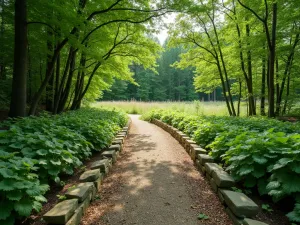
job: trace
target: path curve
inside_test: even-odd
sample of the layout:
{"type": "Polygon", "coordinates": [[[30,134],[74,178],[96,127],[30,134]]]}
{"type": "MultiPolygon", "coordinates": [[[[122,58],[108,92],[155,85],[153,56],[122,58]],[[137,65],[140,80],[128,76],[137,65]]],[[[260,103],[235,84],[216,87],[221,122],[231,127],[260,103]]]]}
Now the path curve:
{"type": "Polygon", "coordinates": [[[128,137],[125,143],[125,149],[110,175],[105,180],[103,188],[99,194],[99,200],[92,203],[84,217],[81,224],[132,225],[194,225],[198,224],[207,225],[231,225],[232,223],[225,212],[223,207],[205,179],[195,168],[192,161],[181,145],[169,134],[160,128],[152,124],[139,120],[139,116],[135,115],[130,115],[132,122],[128,137]],[[203,213],[209,216],[208,220],[197,220],[198,213],[203,213]]]}

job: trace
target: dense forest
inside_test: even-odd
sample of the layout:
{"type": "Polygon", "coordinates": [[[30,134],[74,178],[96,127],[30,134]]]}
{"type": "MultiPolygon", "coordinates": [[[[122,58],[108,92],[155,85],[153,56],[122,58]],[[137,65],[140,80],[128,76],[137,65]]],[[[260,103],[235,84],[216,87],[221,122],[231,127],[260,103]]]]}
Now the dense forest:
{"type": "Polygon", "coordinates": [[[193,92],[213,93],[214,90],[221,90],[223,99],[226,103],[229,115],[234,116],[239,115],[241,101],[246,101],[249,106],[249,115],[261,114],[273,117],[284,114],[299,101],[299,71],[300,5],[297,1],[276,1],[272,0],[258,1],[233,0],[227,1],[210,0],[206,1],[159,1],[139,0],[133,1],[111,0],[100,3],[96,1],[79,0],[76,4],[72,1],[63,1],[1,0],[0,5],[1,10],[0,37],[1,48],[0,55],[0,99],[2,108],[8,108],[10,117],[32,115],[44,109],[54,114],[70,109],[78,109],[83,103],[92,102],[100,97],[104,90],[112,90],[104,95],[104,99],[113,99],[112,95],[117,95],[116,99],[163,100],[183,100],[204,99],[193,92]],[[171,12],[177,14],[175,22],[169,25],[169,40],[164,52],[162,47],[156,42],[154,37],[162,25],[162,17],[171,12]]]}
{"type": "Polygon", "coordinates": [[[156,71],[150,70],[146,70],[141,66],[137,65],[133,65],[130,67],[133,73],[133,77],[137,84],[133,84],[127,81],[120,80],[116,80],[110,89],[104,92],[104,94],[101,98],[101,100],[126,100],[149,101],[188,101],[199,100],[204,101],[223,100],[222,97],[221,90],[215,90],[211,93],[197,93],[193,84],[194,80],[194,75],[192,67],[184,69],[177,68],[172,66],[176,61],[180,60],[180,56],[185,50],[181,47],[167,48],[167,42],[163,45],[164,49],[157,61],[157,66],[156,71]]]}

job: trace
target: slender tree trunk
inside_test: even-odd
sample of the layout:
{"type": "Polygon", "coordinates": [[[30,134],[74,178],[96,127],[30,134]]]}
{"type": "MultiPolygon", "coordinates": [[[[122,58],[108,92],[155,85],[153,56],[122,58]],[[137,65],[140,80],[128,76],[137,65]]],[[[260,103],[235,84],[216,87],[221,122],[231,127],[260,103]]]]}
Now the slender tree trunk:
{"type": "Polygon", "coordinates": [[[85,70],[86,62],[86,58],[85,53],[81,53],[80,66],[83,69],[81,69],[78,71],[76,83],[75,88],[74,96],[71,107],[72,110],[76,109],[77,102],[81,94],[82,88],[84,82],[85,70]]]}
{"type": "Polygon", "coordinates": [[[217,65],[221,81],[223,94],[224,96],[228,111],[229,115],[232,116],[233,116],[233,114],[230,103],[229,102],[226,91],[226,87],[222,71],[221,66],[219,62],[218,56],[216,57],[217,63],[217,65]]]}
{"type": "Polygon", "coordinates": [[[60,43],[56,48],[52,57],[51,63],[47,66],[45,78],[43,80],[38,90],[34,96],[33,98],[29,112],[30,115],[34,115],[38,106],[38,104],[46,87],[54,73],[53,73],[56,62],[59,54],[65,43],[60,43]]]}
{"type": "Polygon", "coordinates": [[[74,109],[75,109],[79,108],[82,100],[87,92],[89,88],[93,78],[98,69],[101,65],[101,62],[98,62],[95,66],[90,76],[84,89],[78,99],[74,105],[75,106],[74,109]]]}
{"type": "Polygon", "coordinates": [[[275,72],[275,68],[276,48],[276,36],[277,16],[277,3],[274,2],[273,5],[273,9],[272,28],[272,35],[270,49],[269,48],[270,53],[270,57],[269,80],[269,111],[268,116],[271,117],[275,117],[275,100],[274,102],[275,95],[274,76],[275,72]]]}
{"type": "MultiPolygon", "coordinates": [[[[52,73],[48,84],[46,88],[46,110],[50,112],[51,112],[53,108],[53,93],[54,93],[53,89],[54,81],[54,77],[52,73]]],[[[49,27],[47,32],[48,34],[47,47],[48,51],[47,56],[47,66],[48,68],[50,63],[51,65],[51,61],[53,49],[53,33],[51,29],[49,27]]],[[[54,70],[51,72],[54,73],[54,70]]]]}
{"type": "Polygon", "coordinates": [[[15,36],[14,59],[13,77],[12,88],[12,94],[11,99],[9,117],[22,117],[26,116],[27,88],[27,48],[28,44],[27,35],[27,0],[15,0],[15,36]]]}
{"type": "Polygon", "coordinates": [[[242,94],[242,83],[240,78],[239,81],[239,92],[238,103],[237,116],[240,116],[240,106],[242,94]]]}
{"type": "Polygon", "coordinates": [[[275,84],[276,90],[276,106],[275,115],[278,116],[279,116],[280,108],[280,101],[279,97],[280,99],[279,93],[280,95],[279,77],[279,65],[278,58],[276,58],[275,63],[276,72],[275,70],[276,77],[276,81],[275,79],[276,85],[275,84]]]}
{"type": "Polygon", "coordinates": [[[52,113],[55,114],[57,109],[58,108],[54,108],[58,105],[56,105],[56,101],[58,98],[59,91],[60,79],[60,68],[61,64],[60,59],[60,54],[59,54],[57,59],[56,66],[55,80],[54,97],[53,102],[52,113]]]}
{"type": "MultiPolygon", "coordinates": [[[[262,61],[262,72],[261,89],[261,94],[260,111],[262,116],[263,116],[267,115],[265,113],[265,97],[266,81],[266,58],[267,57],[263,56],[262,61]]],[[[265,49],[265,45],[263,48],[265,49]]]]}
{"type": "Polygon", "coordinates": [[[295,39],[295,40],[292,47],[286,63],[282,81],[278,92],[277,93],[277,100],[276,104],[277,106],[276,110],[277,110],[276,114],[279,115],[281,110],[281,106],[282,98],[284,90],[286,79],[289,73],[293,63],[295,50],[300,40],[300,34],[298,33],[297,32],[295,39]]]}
{"type": "Polygon", "coordinates": [[[30,98],[31,100],[32,94],[32,75],[31,66],[30,51],[30,46],[28,42],[27,52],[28,60],[28,79],[27,83],[28,81],[27,86],[27,100],[26,98],[27,102],[30,98]]]}
{"type": "Polygon", "coordinates": [[[68,55],[68,57],[66,63],[63,75],[59,85],[58,89],[56,93],[57,93],[55,97],[54,103],[53,114],[57,114],[60,101],[61,101],[61,96],[63,92],[65,83],[67,78],[68,72],[69,74],[70,65],[73,49],[71,46],[68,55]]]}
{"type": "Polygon", "coordinates": [[[62,93],[61,99],[59,103],[58,112],[58,113],[62,112],[65,108],[67,101],[69,97],[70,92],[72,84],[72,82],[74,74],[76,59],[76,52],[73,48],[70,64],[70,66],[69,73],[66,85],[64,91],[62,93]]]}
{"type": "Polygon", "coordinates": [[[228,100],[230,104],[231,110],[231,114],[232,116],[236,116],[235,108],[233,103],[233,99],[231,93],[229,80],[226,66],[225,61],[223,55],[223,54],[219,40],[218,34],[213,20],[212,19],[213,28],[214,26],[214,31],[217,41],[217,45],[220,56],[221,62],[223,69],[225,77],[225,82],[228,94],[228,100]]]}
{"type": "Polygon", "coordinates": [[[284,105],[282,114],[284,114],[282,115],[286,114],[287,110],[288,100],[290,92],[290,71],[288,75],[287,88],[286,95],[284,105]]]}
{"type": "MultiPolygon", "coordinates": [[[[253,75],[252,70],[252,57],[250,48],[250,44],[248,41],[247,59],[248,76],[247,83],[249,103],[249,115],[256,115],[256,111],[254,95],[253,90],[253,83],[252,79],[253,75]]],[[[246,33],[248,38],[250,38],[250,28],[249,24],[246,24],[246,33]]]]}

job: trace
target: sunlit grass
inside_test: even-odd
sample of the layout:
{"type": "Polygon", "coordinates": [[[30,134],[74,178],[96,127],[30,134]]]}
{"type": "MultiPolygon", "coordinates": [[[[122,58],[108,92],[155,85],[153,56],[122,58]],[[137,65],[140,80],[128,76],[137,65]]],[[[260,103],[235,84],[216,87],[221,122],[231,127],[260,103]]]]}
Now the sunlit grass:
{"type": "MultiPolygon", "coordinates": [[[[188,102],[151,102],[129,101],[103,101],[99,102],[93,103],[93,107],[113,107],[120,108],[130,114],[143,114],[153,109],[167,109],[184,112],[193,115],[211,115],[224,116],[229,115],[226,106],[226,102],[202,102],[198,101],[188,102]]],[[[242,105],[241,110],[241,115],[246,115],[246,107],[242,105]]]]}

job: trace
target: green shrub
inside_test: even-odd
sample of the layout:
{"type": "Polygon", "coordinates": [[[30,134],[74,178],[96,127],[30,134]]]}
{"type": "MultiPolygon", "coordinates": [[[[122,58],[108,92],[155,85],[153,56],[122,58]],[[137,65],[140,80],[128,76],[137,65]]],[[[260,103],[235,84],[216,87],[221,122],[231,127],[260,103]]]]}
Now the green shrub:
{"type": "Polygon", "coordinates": [[[36,171],[38,170],[38,162],[39,161],[24,157],[17,157],[15,153],[8,153],[0,149],[0,224],[14,224],[15,219],[18,219],[22,217],[29,216],[33,209],[37,211],[41,210],[42,205],[41,203],[47,201],[43,196],[47,190],[48,190],[49,186],[45,184],[40,184],[39,178],[36,171]]]}
{"type": "Polygon", "coordinates": [[[48,183],[52,180],[56,182],[60,182],[60,174],[73,174],[73,170],[81,165],[83,160],[87,159],[92,153],[92,149],[101,149],[111,144],[114,136],[127,122],[127,117],[125,113],[117,110],[93,109],[83,109],[77,111],[69,112],[55,116],[44,114],[39,117],[33,117],[14,119],[5,121],[0,125],[10,128],[6,131],[0,133],[0,224],[14,224],[14,219],[29,216],[32,210],[40,210],[42,201],[47,201],[43,196],[48,189],[48,183]]]}

